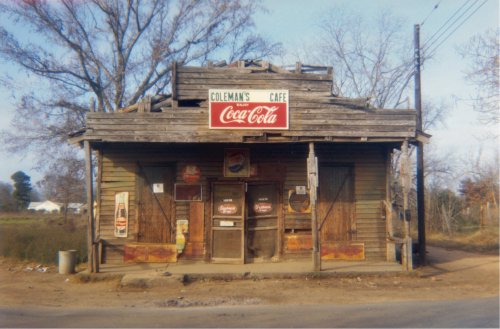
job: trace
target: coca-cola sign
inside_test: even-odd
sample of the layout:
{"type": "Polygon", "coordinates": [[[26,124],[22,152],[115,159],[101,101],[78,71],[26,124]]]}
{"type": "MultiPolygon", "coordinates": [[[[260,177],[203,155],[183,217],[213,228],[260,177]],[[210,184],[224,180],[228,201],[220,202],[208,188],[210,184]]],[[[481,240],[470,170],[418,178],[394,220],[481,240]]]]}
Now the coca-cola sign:
{"type": "Polygon", "coordinates": [[[289,95],[288,90],[261,90],[211,89],[209,92],[209,127],[212,129],[289,129],[289,108],[288,103],[289,95]]]}

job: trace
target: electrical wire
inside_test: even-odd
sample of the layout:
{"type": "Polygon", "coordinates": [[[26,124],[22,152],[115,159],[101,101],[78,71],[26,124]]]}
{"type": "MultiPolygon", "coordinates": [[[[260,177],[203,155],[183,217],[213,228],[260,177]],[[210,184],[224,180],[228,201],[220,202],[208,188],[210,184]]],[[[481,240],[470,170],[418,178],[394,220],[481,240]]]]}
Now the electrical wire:
{"type": "Polygon", "coordinates": [[[446,22],[442,24],[434,34],[430,36],[427,42],[431,42],[436,35],[455,17],[470,0],[465,0],[463,4],[450,16],[446,22]]]}
{"type": "Polygon", "coordinates": [[[428,48],[432,47],[435,43],[439,41],[442,36],[451,28],[466,14],[470,11],[473,6],[477,4],[481,0],[475,0],[471,5],[469,0],[467,0],[445,23],[427,40],[423,46],[423,48],[428,48]],[[458,17],[454,18],[468,3],[470,4],[458,17]],[[449,24],[448,24],[453,18],[454,20],[449,24]]]}
{"type": "Polygon", "coordinates": [[[484,0],[481,4],[472,11],[465,19],[461,21],[459,25],[454,28],[444,39],[431,50],[429,50],[430,46],[422,51],[425,53],[426,52],[429,54],[428,57],[432,57],[436,52],[439,47],[450,38],[450,36],[454,34],[457,30],[477,12],[488,0],[484,0]]]}

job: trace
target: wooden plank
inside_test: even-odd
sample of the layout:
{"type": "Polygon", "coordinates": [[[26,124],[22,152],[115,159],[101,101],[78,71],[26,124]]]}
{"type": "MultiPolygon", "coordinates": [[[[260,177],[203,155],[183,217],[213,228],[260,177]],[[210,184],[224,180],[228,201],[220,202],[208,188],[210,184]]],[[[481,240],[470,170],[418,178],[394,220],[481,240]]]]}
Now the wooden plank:
{"type": "Polygon", "coordinates": [[[194,242],[204,242],[204,204],[201,202],[190,202],[189,205],[189,241],[194,242]]]}
{"type": "MultiPolygon", "coordinates": [[[[333,103],[329,105],[318,105],[317,109],[314,109],[315,102],[311,103],[304,103],[305,108],[300,110],[300,113],[311,114],[321,112],[325,114],[354,114],[370,116],[370,115],[385,116],[389,119],[395,115],[394,120],[399,120],[403,118],[411,119],[417,116],[413,110],[397,110],[373,109],[361,111],[333,103]]],[[[123,113],[119,112],[107,113],[101,112],[87,113],[87,120],[100,119],[119,119],[134,118],[138,119],[159,118],[167,118],[170,116],[174,116],[185,114],[199,114],[208,113],[208,106],[206,107],[184,107],[175,111],[171,110],[167,112],[135,113],[123,113]]]]}
{"type": "Polygon", "coordinates": [[[321,260],[365,260],[365,243],[343,242],[334,242],[322,243],[321,248],[321,260]]]}
{"type": "Polygon", "coordinates": [[[307,251],[312,250],[312,235],[310,234],[287,234],[284,236],[285,250],[286,252],[290,252],[307,251]]]}
{"type": "Polygon", "coordinates": [[[124,262],[130,262],[135,263],[139,262],[160,263],[175,263],[177,260],[177,250],[175,244],[152,244],[132,243],[124,245],[124,254],[123,258],[124,262]]]}
{"type": "Polygon", "coordinates": [[[186,246],[182,254],[182,257],[186,257],[188,259],[200,259],[204,258],[205,252],[204,243],[202,242],[187,242],[186,246]]]}
{"type": "MultiPolygon", "coordinates": [[[[93,253],[94,249],[93,247],[94,239],[95,226],[94,217],[94,206],[89,206],[87,213],[88,218],[87,225],[87,269],[91,272],[99,272],[98,266],[97,264],[97,269],[94,262],[95,258],[93,253]]],[[[93,185],[92,155],[92,152],[89,141],[85,141],[84,144],[85,161],[86,181],[87,201],[87,205],[92,205],[94,204],[93,185]]]]}
{"type": "Polygon", "coordinates": [[[287,213],[284,225],[285,229],[306,229],[310,230],[311,228],[311,219],[309,218],[291,218],[287,213]]]}
{"type": "Polygon", "coordinates": [[[285,73],[252,73],[253,68],[218,68],[214,69],[208,68],[182,67],[178,67],[177,72],[178,81],[188,78],[197,79],[195,78],[205,79],[209,79],[209,78],[222,80],[228,78],[262,79],[264,77],[270,80],[306,80],[330,82],[332,79],[331,75],[325,74],[317,74],[293,73],[289,72],[285,73]]]}
{"type": "Polygon", "coordinates": [[[247,88],[251,86],[256,87],[251,89],[264,89],[268,86],[276,88],[293,90],[314,91],[327,91],[331,93],[331,89],[332,83],[329,81],[316,81],[292,79],[269,79],[262,75],[253,79],[246,79],[246,76],[239,76],[215,79],[207,76],[203,78],[181,78],[176,87],[183,90],[203,90],[208,91],[208,89],[235,89],[235,86],[243,88],[247,88]]]}

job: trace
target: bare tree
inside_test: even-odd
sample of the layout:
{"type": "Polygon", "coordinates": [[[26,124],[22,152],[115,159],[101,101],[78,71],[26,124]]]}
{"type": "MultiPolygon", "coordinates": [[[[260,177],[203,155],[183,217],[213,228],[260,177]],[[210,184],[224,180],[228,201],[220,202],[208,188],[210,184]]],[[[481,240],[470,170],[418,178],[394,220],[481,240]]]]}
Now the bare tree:
{"type": "Polygon", "coordinates": [[[476,95],[474,98],[474,109],[481,115],[480,119],[483,123],[494,125],[500,123],[500,82],[499,78],[500,70],[500,28],[487,30],[483,33],[474,36],[463,46],[459,50],[462,56],[470,61],[469,68],[465,76],[466,80],[476,87],[476,95]]]}
{"type": "MultiPolygon", "coordinates": [[[[203,63],[213,56],[231,59],[235,56],[253,58],[268,57],[281,52],[281,45],[271,43],[252,33],[253,24],[252,15],[260,9],[258,2],[247,0],[177,0],[91,0],[87,1],[63,0],[55,2],[43,1],[19,0],[0,3],[0,11],[3,23],[0,29],[0,57],[18,66],[25,72],[38,78],[42,83],[42,92],[32,91],[23,96],[18,104],[12,132],[3,132],[3,141],[11,151],[35,149],[51,141],[57,144],[64,140],[69,132],[83,126],[84,115],[87,110],[90,96],[96,97],[98,111],[110,112],[126,105],[135,103],[146,94],[169,93],[171,77],[171,62],[176,61],[182,65],[192,63],[203,63]],[[31,38],[16,30],[31,29],[31,38]]],[[[17,87],[15,79],[4,79],[8,87],[17,87]]]]}
{"type": "Polygon", "coordinates": [[[59,161],[51,164],[41,181],[37,182],[37,186],[41,189],[46,198],[64,204],[64,218],[67,223],[68,207],[69,203],[77,203],[85,201],[85,182],[84,184],[85,174],[83,160],[79,159],[73,150],[73,152],[64,153],[64,156],[60,157],[59,161]]]}
{"type": "Polygon", "coordinates": [[[324,13],[319,23],[319,39],[313,48],[318,50],[315,56],[319,61],[331,64],[334,69],[334,93],[340,96],[370,98],[373,105],[378,108],[391,107],[401,107],[406,105],[405,93],[412,77],[413,62],[413,55],[411,45],[411,38],[402,28],[402,20],[393,16],[388,12],[382,12],[372,21],[342,8],[334,8],[324,13]]]}

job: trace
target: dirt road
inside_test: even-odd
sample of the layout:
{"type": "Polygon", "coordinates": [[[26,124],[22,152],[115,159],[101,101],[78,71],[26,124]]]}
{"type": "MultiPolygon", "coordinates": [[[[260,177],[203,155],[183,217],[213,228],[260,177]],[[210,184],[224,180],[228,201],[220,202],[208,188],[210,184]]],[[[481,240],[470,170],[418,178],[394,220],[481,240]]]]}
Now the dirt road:
{"type": "Polygon", "coordinates": [[[72,275],[59,275],[55,267],[49,267],[47,272],[40,272],[42,268],[35,269],[33,264],[25,264],[13,263],[4,259],[0,260],[0,307],[27,307],[32,306],[61,308],[116,307],[156,308],[175,307],[233,305],[336,304],[364,304],[368,303],[425,300],[458,300],[495,297],[499,297],[499,255],[483,255],[429,247],[429,266],[418,270],[416,275],[383,275],[344,277],[335,277],[312,279],[280,279],[219,281],[196,281],[185,285],[178,280],[170,280],[163,286],[151,288],[140,288],[120,287],[119,280],[85,283],[79,281],[72,275]]]}
{"type": "Polygon", "coordinates": [[[446,301],[415,301],[361,304],[259,305],[247,305],[224,307],[158,308],[147,307],[125,308],[90,307],[86,308],[57,308],[51,307],[7,308],[0,307],[0,326],[25,328],[29,327],[82,328],[107,328],[111,327],[126,328],[280,328],[499,328],[499,302],[496,297],[489,298],[446,301]]]}

